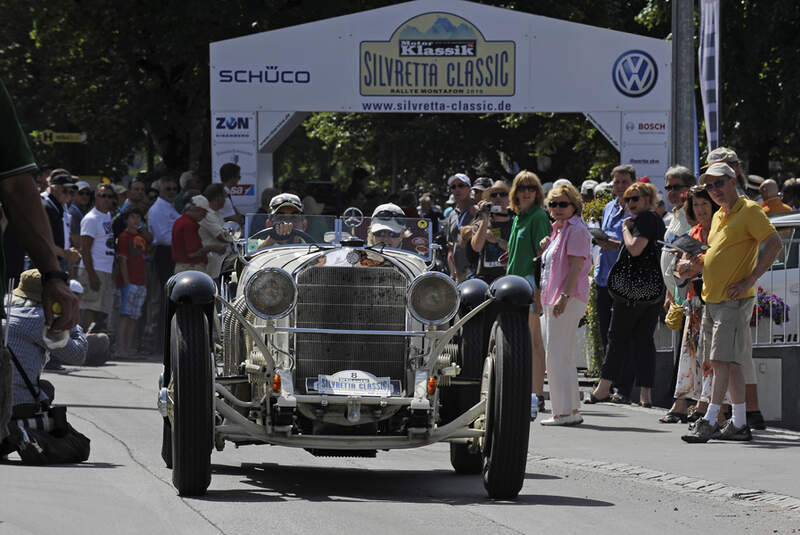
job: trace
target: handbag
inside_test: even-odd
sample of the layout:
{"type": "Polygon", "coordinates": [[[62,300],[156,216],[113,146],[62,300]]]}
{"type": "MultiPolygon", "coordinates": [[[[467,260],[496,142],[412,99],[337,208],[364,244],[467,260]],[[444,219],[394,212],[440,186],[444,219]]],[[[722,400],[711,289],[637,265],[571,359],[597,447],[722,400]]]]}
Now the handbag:
{"type": "MultiPolygon", "coordinates": [[[[23,464],[30,465],[64,464],[79,463],[87,460],[90,453],[90,439],[73,428],[66,420],[66,406],[38,405],[27,405],[15,407],[14,413],[8,426],[9,436],[5,439],[19,454],[23,464]]],[[[38,399],[41,389],[37,392],[13,351],[7,348],[17,369],[34,399],[38,399]]]]}
{"type": "Polygon", "coordinates": [[[672,330],[677,331],[681,330],[683,324],[684,314],[684,307],[678,304],[673,301],[670,306],[665,318],[665,325],[672,330]]]}
{"type": "Polygon", "coordinates": [[[607,287],[609,293],[615,300],[623,302],[630,306],[639,305],[652,305],[663,301],[665,293],[665,287],[659,265],[657,254],[655,247],[648,247],[640,256],[635,257],[623,246],[615,263],[609,273],[607,287]]]}

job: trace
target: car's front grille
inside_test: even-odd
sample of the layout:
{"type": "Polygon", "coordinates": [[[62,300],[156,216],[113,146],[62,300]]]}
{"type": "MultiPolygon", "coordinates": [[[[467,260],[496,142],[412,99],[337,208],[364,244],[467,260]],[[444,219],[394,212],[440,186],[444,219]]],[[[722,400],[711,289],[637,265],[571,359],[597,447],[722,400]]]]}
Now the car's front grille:
{"type": "MultiPolygon", "coordinates": [[[[296,327],[355,330],[404,330],[406,326],[406,306],[405,297],[407,281],[401,273],[390,267],[363,267],[313,266],[298,274],[297,283],[299,293],[296,309],[296,327]]],[[[305,378],[347,370],[366,371],[378,377],[389,377],[405,382],[405,363],[408,344],[405,337],[372,335],[330,335],[297,333],[295,348],[297,389],[305,391],[305,378]]]]}

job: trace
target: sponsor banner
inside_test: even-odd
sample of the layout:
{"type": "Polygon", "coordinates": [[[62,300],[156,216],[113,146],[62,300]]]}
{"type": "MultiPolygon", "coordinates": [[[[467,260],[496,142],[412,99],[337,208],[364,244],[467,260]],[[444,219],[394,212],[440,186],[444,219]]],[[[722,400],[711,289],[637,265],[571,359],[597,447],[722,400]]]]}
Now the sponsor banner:
{"type": "Polygon", "coordinates": [[[216,143],[256,143],[257,139],[257,126],[256,113],[252,112],[214,112],[212,115],[212,141],[216,143]]]}
{"type": "Polygon", "coordinates": [[[516,82],[516,58],[514,41],[487,41],[473,24],[462,17],[447,13],[436,12],[422,14],[403,23],[387,41],[364,41],[360,43],[360,68],[359,77],[360,95],[367,96],[511,96],[515,94],[516,82]]]}
{"type": "Polygon", "coordinates": [[[231,190],[231,197],[238,210],[242,213],[254,212],[258,207],[258,198],[256,194],[257,186],[257,157],[255,143],[225,143],[212,143],[212,178],[214,182],[220,182],[219,169],[225,163],[235,163],[241,167],[241,179],[238,185],[231,190]]]}
{"type": "Polygon", "coordinates": [[[668,112],[635,112],[622,114],[622,141],[623,145],[632,144],[661,144],[669,142],[669,121],[668,112]]]}
{"type": "Polygon", "coordinates": [[[637,179],[647,176],[652,183],[663,193],[664,181],[664,174],[669,166],[668,161],[669,150],[667,144],[652,145],[632,144],[622,146],[620,163],[633,165],[636,170],[637,179]]]}

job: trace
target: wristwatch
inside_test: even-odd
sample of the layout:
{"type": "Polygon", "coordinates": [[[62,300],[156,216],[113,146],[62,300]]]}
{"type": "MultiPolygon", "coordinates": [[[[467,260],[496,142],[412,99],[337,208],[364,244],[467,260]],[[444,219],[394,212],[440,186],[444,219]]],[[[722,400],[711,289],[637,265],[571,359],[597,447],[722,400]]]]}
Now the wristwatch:
{"type": "Polygon", "coordinates": [[[566,293],[567,292],[563,292],[560,294],[560,298],[561,297],[568,299],[570,298],[570,294],[566,293]]]}
{"type": "Polygon", "coordinates": [[[42,275],[42,285],[45,285],[49,280],[54,279],[58,279],[62,280],[66,283],[68,283],[70,278],[66,272],[59,270],[54,270],[46,272],[42,275]]]}

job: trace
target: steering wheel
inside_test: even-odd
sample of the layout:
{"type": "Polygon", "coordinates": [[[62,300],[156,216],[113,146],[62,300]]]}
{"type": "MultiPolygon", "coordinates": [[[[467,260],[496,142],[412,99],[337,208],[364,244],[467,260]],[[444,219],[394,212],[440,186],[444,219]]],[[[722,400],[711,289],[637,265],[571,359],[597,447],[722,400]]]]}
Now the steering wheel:
{"type": "Polygon", "coordinates": [[[343,212],[342,216],[344,225],[348,227],[353,228],[359,227],[362,223],[364,218],[363,212],[359,208],[355,207],[349,207],[343,212]]]}
{"type": "Polygon", "coordinates": [[[270,227],[262,230],[252,235],[249,239],[260,239],[268,237],[275,241],[278,244],[294,243],[292,239],[299,237],[305,243],[315,243],[315,240],[310,235],[303,231],[296,228],[293,228],[289,234],[282,236],[278,235],[274,227],[270,227]]]}

